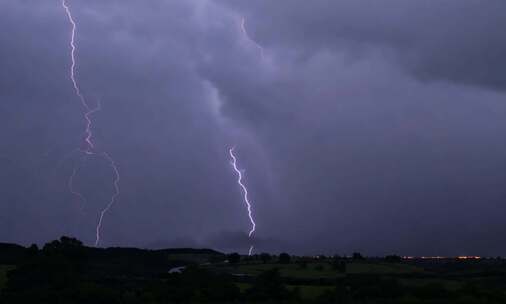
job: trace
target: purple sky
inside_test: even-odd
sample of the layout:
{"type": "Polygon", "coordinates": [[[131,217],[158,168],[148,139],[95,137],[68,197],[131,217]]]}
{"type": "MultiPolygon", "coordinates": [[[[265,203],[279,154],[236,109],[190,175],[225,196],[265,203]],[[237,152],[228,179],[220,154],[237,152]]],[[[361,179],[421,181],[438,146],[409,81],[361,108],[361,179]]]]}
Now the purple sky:
{"type": "MultiPolygon", "coordinates": [[[[227,151],[233,145],[248,188],[257,225],[254,243],[258,251],[340,254],[360,251],[368,255],[395,253],[409,255],[506,255],[506,37],[506,2],[502,0],[384,0],[291,0],[163,0],[143,1],[120,0],[68,0],[78,27],[77,37],[78,79],[86,99],[102,101],[102,111],[94,115],[94,141],[99,151],[107,151],[116,161],[121,174],[121,195],[103,221],[102,246],[207,246],[224,250],[247,251],[250,223],[227,151]],[[245,23],[250,41],[241,30],[241,18],[245,23]],[[255,42],[263,48],[263,58],[255,42]]],[[[42,243],[65,234],[74,236],[93,246],[98,215],[113,192],[113,174],[104,159],[89,158],[75,179],[75,187],[88,198],[83,214],[66,185],[80,154],[67,155],[82,144],[83,120],[81,107],[68,76],[70,27],[60,1],[4,0],[0,2],[0,201],[0,242],[42,243]]]]}

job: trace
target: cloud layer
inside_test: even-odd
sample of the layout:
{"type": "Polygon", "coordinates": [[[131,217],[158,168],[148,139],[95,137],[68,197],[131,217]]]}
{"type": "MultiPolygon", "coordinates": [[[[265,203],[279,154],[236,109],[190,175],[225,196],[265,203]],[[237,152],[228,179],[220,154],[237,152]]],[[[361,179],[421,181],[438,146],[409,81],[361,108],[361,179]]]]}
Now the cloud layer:
{"type": "MultiPolygon", "coordinates": [[[[190,244],[246,251],[244,235],[249,223],[226,151],[234,145],[252,197],[257,225],[257,250],[290,250],[302,253],[348,253],[357,249],[369,254],[502,254],[506,249],[504,239],[506,144],[503,134],[506,129],[505,68],[504,1],[494,0],[483,3],[469,0],[431,1],[290,1],[148,1],[74,1],[69,2],[78,25],[78,77],[87,98],[102,101],[103,110],[94,116],[94,138],[100,150],[108,151],[117,161],[122,177],[120,198],[106,218],[103,235],[105,245],[190,244]],[[239,26],[244,17],[248,38],[239,26]],[[255,42],[263,47],[263,58],[255,42]]],[[[63,234],[73,234],[92,244],[97,214],[112,193],[111,172],[100,159],[88,159],[76,180],[76,187],[89,197],[83,214],[65,185],[80,155],[68,154],[81,144],[84,120],[69,79],[69,25],[59,2],[7,0],[0,7],[0,41],[0,115],[3,126],[0,130],[0,183],[0,242],[43,242],[63,234]]]]}

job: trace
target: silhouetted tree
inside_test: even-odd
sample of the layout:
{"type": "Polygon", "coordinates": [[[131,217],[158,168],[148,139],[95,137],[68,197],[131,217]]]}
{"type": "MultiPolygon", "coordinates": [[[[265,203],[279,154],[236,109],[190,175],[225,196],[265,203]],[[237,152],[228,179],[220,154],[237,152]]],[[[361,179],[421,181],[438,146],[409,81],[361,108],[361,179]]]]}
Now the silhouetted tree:
{"type": "Polygon", "coordinates": [[[300,269],[305,269],[307,268],[307,264],[308,264],[306,260],[301,260],[297,262],[297,266],[298,265],[300,269]]]}
{"type": "Polygon", "coordinates": [[[264,272],[257,277],[252,287],[246,291],[246,295],[248,300],[259,301],[267,301],[265,300],[276,301],[285,300],[296,297],[296,294],[293,294],[287,290],[279,273],[278,269],[273,269],[264,272]]]}
{"type": "Polygon", "coordinates": [[[83,247],[83,243],[81,241],[77,240],[79,239],[63,236],[59,240],[55,240],[45,244],[43,247],[43,251],[46,252],[50,252],[63,251],[71,249],[80,249],[83,247]]]}
{"type": "Polygon", "coordinates": [[[271,255],[267,253],[261,253],[260,256],[260,258],[264,264],[265,264],[272,259],[271,255]]]}
{"type": "Polygon", "coordinates": [[[229,276],[219,275],[201,268],[189,266],[182,274],[176,274],[170,275],[167,281],[167,285],[162,290],[152,290],[152,294],[156,296],[160,294],[165,295],[153,303],[202,303],[206,302],[227,303],[231,302],[238,297],[240,292],[238,287],[232,282],[229,276]]]}
{"type": "Polygon", "coordinates": [[[345,272],[346,264],[344,260],[338,255],[334,255],[332,258],[331,263],[332,269],[341,272],[345,272]]]}
{"type": "Polygon", "coordinates": [[[290,255],[287,253],[281,253],[279,256],[279,263],[282,264],[289,264],[291,259],[290,255]]]}
{"type": "Polygon", "coordinates": [[[388,255],[385,257],[385,261],[390,262],[400,262],[402,260],[400,256],[396,255],[388,255]]]}
{"type": "Polygon", "coordinates": [[[361,253],[357,252],[354,252],[352,256],[353,259],[356,260],[363,260],[364,258],[361,253]]]}

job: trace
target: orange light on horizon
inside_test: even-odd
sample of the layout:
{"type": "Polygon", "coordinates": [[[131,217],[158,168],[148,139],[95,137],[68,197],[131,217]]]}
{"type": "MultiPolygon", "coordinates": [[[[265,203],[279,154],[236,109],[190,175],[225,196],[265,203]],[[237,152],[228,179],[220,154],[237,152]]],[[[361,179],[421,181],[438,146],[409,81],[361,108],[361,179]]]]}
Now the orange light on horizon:
{"type": "Polygon", "coordinates": [[[460,260],[474,260],[472,259],[477,260],[482,258],[479,256],[458,256],[457,258],[460,260]]]}
{"type": "Polygon", "coordinates": [[[455,257],[435,256],[422,256],[418,257],[414,256],[403,256],[402,259],[409,260],[419,259],[426,260],[432,260],[451,259],[456,259],[454,258],[461,260],[478,260],[483,258],[479,256],[459,256],[455,257]]]}

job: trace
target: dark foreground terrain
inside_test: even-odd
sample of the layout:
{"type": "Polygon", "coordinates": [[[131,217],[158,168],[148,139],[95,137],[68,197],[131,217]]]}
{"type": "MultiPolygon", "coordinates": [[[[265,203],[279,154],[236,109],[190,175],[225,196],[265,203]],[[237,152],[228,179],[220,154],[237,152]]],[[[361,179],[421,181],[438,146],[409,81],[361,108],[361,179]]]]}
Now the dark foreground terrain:
{"type": "Polygon", "coordinates": [[[500,258],[462,259],[452,258],[426,259],[416,258],[408,259],[392,256],[381,258],[364,258],[359,254],[349,257],[296,257],[285,254],[275,256],[264,254],[247,257],[236,254],[226,255],[209,249],[183,249],[145,250],[130,248],[112,248],[104,249],[85,247],[76,239],[63,237],[59,240],[48,243],[41,250],[35,246],[27,248],[11,244],[0,244],[0,303],[201,303],[205,302],[222,303],[506,303],[506,262],[500,258]]]}

